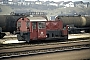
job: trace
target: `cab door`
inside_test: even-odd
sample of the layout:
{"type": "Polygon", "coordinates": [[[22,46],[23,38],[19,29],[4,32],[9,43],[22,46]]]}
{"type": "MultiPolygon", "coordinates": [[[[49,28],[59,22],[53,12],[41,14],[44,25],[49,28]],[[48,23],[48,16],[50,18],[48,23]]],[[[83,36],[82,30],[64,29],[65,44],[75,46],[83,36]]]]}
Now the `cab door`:
{"type": "Polygon", "coordinates": [[[30,37],[31,35],[31,40],[37,40],[38,36],[38,29],[37,22],[31,22],[32,26],[31,24],[32,29],[31,30],[31,34],[30,37]]]}

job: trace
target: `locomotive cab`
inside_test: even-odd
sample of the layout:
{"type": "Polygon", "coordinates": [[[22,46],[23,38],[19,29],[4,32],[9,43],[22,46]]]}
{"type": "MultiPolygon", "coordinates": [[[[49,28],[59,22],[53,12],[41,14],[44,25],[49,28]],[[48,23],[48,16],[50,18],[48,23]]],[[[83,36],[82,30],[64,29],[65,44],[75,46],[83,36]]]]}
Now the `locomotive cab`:
{"type": "Polygon", "coordinates": [[[43,19],[42,21],[42,18],[41,21],[37,19],[39,19],[42,17],[23,17],[25,18],[20,18],[17,22],[17,38],[19,41],[23,41],[30,42],[32,40],[39,40],[47,38],[46,37],[46,21],[45,23],[46,19],[43,19]],[[45,21],[44,22],[44,20],[45,20],[45,21]]]}

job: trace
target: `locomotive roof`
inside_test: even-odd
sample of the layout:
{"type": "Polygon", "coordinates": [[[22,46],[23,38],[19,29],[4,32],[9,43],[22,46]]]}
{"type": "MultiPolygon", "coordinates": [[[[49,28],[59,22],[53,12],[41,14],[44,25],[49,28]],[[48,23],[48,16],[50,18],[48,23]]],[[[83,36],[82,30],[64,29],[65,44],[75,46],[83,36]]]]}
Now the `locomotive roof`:
{"type": "Polygon", "coordinates": [[[43,17],[26,17],[31,21],[46,21],[48,20],[43,17]]]}

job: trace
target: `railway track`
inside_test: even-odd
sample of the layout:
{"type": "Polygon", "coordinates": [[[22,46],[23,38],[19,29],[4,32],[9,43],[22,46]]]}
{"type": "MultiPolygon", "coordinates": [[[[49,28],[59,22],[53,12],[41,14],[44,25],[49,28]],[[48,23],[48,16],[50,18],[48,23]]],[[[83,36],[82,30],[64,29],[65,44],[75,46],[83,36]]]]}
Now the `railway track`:
{"type": "Polygon", "coordinates": [[[17,48],[28,47],[40,46],[49,45],[55,45],[59,44],[57,45],[64,44],[77,43],[82,42],[86,42],[90,41],[90,38],[79,38],[75,39],[69,39],[69,40],[65,42],[61,42],[57,40],[58,41],[52,41],[54,42],[50,41],[52,42],[48,41],[44,42],[46,41],[38,41],[37,43],[33,43],[33,42],[29,44],[25,43],[21,43],[11,44],[0,44],[0,50],[7,49],[17,48]]]}
{"type": "Polygon", "coordinates": [[[27,55],[33,55],[44,54],[48,53],[61,52],[70,51],[77,50],[86,49],[90,49],[90,40],[87,42],[81,42],[75,43],[71,43],[67,44],[69,43],[60,44],[56,43],[57,44],[53,43],[55,44],[51,43],[53,44],[42,45],[29,47],[16,48],[10,49],[6,49],[0,50],[0,59],[6,58],[15,57],[27,55]]]}

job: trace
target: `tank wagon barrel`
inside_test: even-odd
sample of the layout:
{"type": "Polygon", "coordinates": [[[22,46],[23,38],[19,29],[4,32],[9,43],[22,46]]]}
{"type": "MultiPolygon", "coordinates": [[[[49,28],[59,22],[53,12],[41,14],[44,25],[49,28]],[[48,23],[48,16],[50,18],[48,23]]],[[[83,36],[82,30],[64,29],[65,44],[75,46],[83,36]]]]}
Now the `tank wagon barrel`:
{"type": "Polygon", "coordinates": [[[90,16],[78,16],[72,17],[68,17],[64,16],[66,17],[57,16],[56,19],[57,21],[59,19],[63,21],[64,26],[67,25],[72,25],[72,24],[77,27],[83,27],[88,26],[86,27],[90,26],[90,16]]]}
{"type": "Polygon", "coordinates": [[[8,32],[13,33],[16,29],[16,21],[22,16],[18,16],[8,15],[0,15],[0,38],[2,38],[6,35],[5,32],[8,32]]]}
{"type": "Polygon", "coordinates": [[[86,17],[86,26],[89,26],[90,28],[90,16],[86,16],[85,19],[86,17]]]}
{"type": "Polygon", "coordinates": [[[0,15],[0,27],[1,27],[3,32],[11,32],[15,30],[16,28],[16,21],[21,17],[19,16],[6,15],[0,15]]]}

